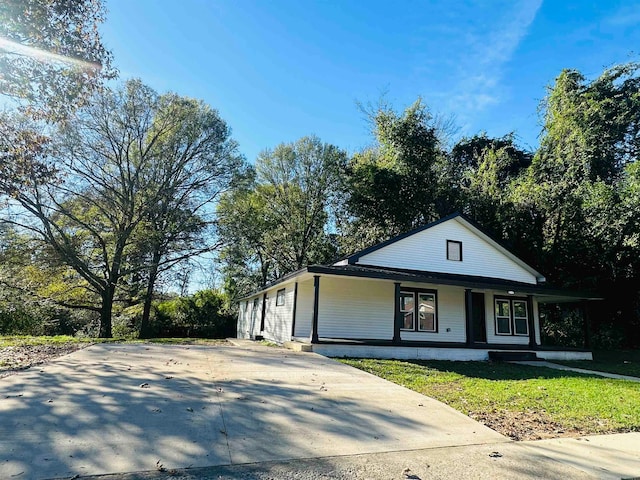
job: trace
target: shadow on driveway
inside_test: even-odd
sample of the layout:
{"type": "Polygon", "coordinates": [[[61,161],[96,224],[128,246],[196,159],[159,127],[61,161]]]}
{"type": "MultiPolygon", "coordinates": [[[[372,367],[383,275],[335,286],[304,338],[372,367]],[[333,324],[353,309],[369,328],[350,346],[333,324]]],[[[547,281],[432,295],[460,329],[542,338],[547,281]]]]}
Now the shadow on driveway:
{"type": "Polygon", "coordinates": [[[161,466],[168,469],[365,453],[505,441],[502,436],[438,402],[355,369],[314,354],[302,354],[269,347],[241,348],[226,346],[186,346],[135,344],[95,345],[47,364],[0,380],[0,478],[44,478],[148,470],[161,466]]]}

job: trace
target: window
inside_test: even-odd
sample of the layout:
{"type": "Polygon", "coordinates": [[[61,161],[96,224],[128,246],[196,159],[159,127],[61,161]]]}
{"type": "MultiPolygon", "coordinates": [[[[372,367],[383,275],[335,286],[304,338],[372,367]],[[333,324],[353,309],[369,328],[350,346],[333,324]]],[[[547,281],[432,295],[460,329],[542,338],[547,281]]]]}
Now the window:
{"type": "Polygon", "coordinates": [[[517,300],[512,301],[513,312],[514,326],[514,330],[516,335],[528,335],[528,318],[527,305],[525,301],[517,300]]]}
{"type": "Polygon", "coordinates": [[[414,322],[414,292],[401,292],[400,297],[400,308],[402,315],[403,319],[402,324],[402,329],[407,330],[414,330],[415,327],[414,322]]]}
{"type": "Polygon", "coordinates": [[[496,299],[495,302],[496,328],[496,334],[510,335],[511,333],[510,304],[509,300],[496,299]]]}
{"type": "Polygon", "coordinates": [[[528,312],[527,301],[523,299],[495,298],[495,303],[496,335],[518,335],[525,336],[529,335],[528,322],[528,312]]]}
{"type": "Polygon", "coordinates": [[[276,306],[283,306],[285,303],[285,290],[287,289],[281,289],[277,291],[276,300],[276,306]]]}
{"type": "Polygon", "coordinates": [[[435,291],[414,290],[410,291],[401,291],[400,296],[400,309],[402,317],[402,330],[426,332],[437,332],[437,318],[436,309],[437,297],[435,291]]]}
{"type": "Polygon", "coordinates": [[[459,241],[447,240],[447,259],[454,261],[462,261],[462,242],[459,241]]]}
{"type": "Polygon", "coordinates": [[[436,330],[435,317],[435,294],[431,293],[418,293],[418,331],[428,331],[433,332],[436,330]]]}

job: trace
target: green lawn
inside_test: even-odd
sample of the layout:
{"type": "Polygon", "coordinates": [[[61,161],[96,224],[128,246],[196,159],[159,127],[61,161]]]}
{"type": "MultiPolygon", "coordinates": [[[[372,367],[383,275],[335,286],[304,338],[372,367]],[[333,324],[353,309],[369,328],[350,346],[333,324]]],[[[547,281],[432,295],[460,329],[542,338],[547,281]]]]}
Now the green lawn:
{"type": "Polygon", "coordinates": [[[594,361],[553,361],[556,363],[573,367],[582,368],[599,371],[640,377],[640,350],[630,350],[626,351],[597,351],[593,353],[594,361]]]}
{"type": "Polygon", "coordinates": [[[515,439],[531,439],[556,436],[629,431],[640,431],[640,383],[609,379],[537,367],[503,363],[477,362],[418,361],[404,361],[361,359],[346,359],[342,362],[376,375],[441,401],[515,439]]]}
{"type": "Polygon", "coordinates": [[[104,343],[113,342],[142,343],[146,342],[168,344],[196,344],[207,345],[225,343],[225,339],[207,339],[185,338],[157,338],[145,340],[127,339],[108,339],[84,337],[77,337],[62,335],[57,336],[0,336],[0,348],[4,347],[26,345],[24,346],[39,345],[56,345],[74,343],[104,343]]]}

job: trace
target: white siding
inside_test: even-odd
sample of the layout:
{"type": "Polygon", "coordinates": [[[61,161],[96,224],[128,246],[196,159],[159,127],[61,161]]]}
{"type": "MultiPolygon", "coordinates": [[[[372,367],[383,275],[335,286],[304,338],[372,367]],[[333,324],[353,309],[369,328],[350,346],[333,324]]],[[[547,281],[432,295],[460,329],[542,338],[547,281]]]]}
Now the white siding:
{"type": "Polygon", "coordinates": [[[239,309],[237,325],[237,338],[249,338],[249,330],[246,318],[246,306],[247,302],[242,300],[239,304],[239,309]]]}
{"type": "Polygon", "coordinates": [[[237,328],[237,334],[238,338],[255,338],[255,336],[260,334],[260,324],[262,309],[262,295],[257,295],[249,298],[245,301],[240,302],[238,323],[237,328]],[[258,299],[257,306],[254,307],[254,302],[256,298],[258,299]]]}
{"type": "Polygon", "coordinates": [[[394,283],[388,282],[338,277],[330,277],[322,276],[320,280],[319,293],[318,333],[320,337],[336,338],[385,339],[393,339],[394,297],[394,283]]]}
{"type": "Polygon", "coordinates": [[[311,335],[314,293],[313,280],[310,280],[298,283],[298,296],[296,308],[295,333],[294,336],[298,337],[309,338],[310,340],[311,335]]]}
{"type": "Polygon", "coordinates": [[[264,338],[278,343],[282,343],[291,339],[291,333],[293,313],[294,291],[294,284],[290,283],[285,285],[281,285],[267,292],[267,305],[265,315],[265,322],[263,334],[264,338]],[[285,288],[285,296],[284,305],[276,306],[277,295],[277,291],[285,288]]]}
{"type": "Polygon", "coordinates": [[[405,284],[405,286],[410,286],[416,288],[423,288],[437,291],[437,311],[438,333],[401,331],[401,339],[415,341],[466,342],[466,328],[465,313],[464,292],[463,288],[438,285],[405,284]]]}
{"type": "Polygon", "coordinates": [[[535,276],[475,233],[454,219],[452,219],[422,231],[361,257],[357,263],[361,264],[437,272],[491,277],[536,284],[537,280],[535,276]],[[446,252],[447,240],[462,241],[463,261],[458,261],[447,260],[446,252]]]}

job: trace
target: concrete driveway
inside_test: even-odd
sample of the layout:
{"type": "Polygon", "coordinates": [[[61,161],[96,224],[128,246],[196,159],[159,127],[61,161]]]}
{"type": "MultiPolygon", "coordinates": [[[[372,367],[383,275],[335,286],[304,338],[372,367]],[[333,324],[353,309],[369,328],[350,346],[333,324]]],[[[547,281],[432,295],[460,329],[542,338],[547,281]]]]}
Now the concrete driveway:
{"type": "Polygon", "coordinates": [[[73,353],[48,364],[0,379],[0,478],[44,478],[151,470],[161,466],[168,469],[381,452],[505,442],[506,438],[437,401],[335,361],[317,355],[261,346],[179,346],[140,344],[109,344],[93,346],[73,353]]]}

